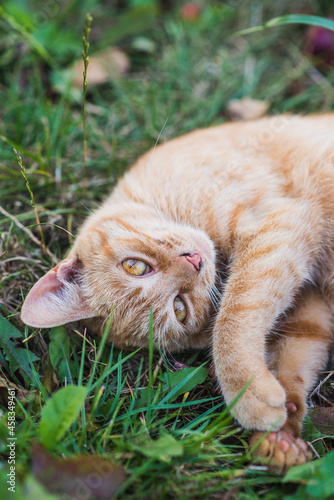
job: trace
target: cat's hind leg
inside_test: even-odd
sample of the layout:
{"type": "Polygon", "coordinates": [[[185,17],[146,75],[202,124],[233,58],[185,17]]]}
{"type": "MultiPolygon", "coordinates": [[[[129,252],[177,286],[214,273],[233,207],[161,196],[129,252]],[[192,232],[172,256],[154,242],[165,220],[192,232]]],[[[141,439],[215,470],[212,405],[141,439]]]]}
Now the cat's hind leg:
{"type": "Polygon", "coordinates": [[[266,436],[261,432],[254,433],[251,439],[251,445],[255,445],[263,437],[261,442],[254,452],[255,456],[266,459],[271,469],[276,472],[281,474],[287,471],[291,466],[303,463],[312,458],[306,444],[301,438],[302,423],[306,412],[306,399],[309,392],[315,384],[319,371],[326,367],[331,339],[331,328],[332,322],[330,310],[318,291],[314,289],[305,291],[285,320],[278,325],[275,331],[273,339],[268,344],[268,366],[286,392],[286,405],[288,412],[287,420],[278,432],[273,432],[266,436]]]}

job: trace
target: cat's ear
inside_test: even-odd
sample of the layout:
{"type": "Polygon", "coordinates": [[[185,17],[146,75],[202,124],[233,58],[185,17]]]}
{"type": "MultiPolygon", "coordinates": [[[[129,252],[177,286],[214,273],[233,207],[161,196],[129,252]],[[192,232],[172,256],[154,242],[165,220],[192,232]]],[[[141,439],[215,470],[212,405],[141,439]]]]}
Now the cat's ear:
{"type": "Polygon", "coordinates": [[[22,307],[21,316],[22,321],[29,326],[43,328],[58,326],[69,322],[96,316],[83,297],[80,282],[81,265],[77,258],[71,258],[64,260],[55,267],[46,273],[33,287],[30,291],[22,307]]]}

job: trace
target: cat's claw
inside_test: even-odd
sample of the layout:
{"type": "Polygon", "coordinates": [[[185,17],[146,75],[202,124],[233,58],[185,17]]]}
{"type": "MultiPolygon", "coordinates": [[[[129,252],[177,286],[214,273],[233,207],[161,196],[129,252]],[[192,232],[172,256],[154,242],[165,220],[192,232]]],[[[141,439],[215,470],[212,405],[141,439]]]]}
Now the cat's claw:
{"type": "Polygon", "coordinates": [[[268,465],[270,471],[280,475],[285,474],[292,466],[302,464],[312,459],[312,455],[308,448],[307,444],[300,438],[296,438],[293,434],[282,430],[277,432],[271,432],[267,435],[262,432],[255,432],[250,439],[250,446],[256,448],[252,451],[252,455],[255,461],[268,465]],[[261,440],[260,444],[256,447],[256,444],[261,440]]]}

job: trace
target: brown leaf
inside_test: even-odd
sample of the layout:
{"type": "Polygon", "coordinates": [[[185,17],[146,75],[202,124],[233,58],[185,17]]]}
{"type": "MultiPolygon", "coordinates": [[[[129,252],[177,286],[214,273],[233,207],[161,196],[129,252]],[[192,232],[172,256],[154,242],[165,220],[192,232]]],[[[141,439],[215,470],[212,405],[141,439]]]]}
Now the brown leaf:
{"type": "Polygon", "coordinates": [[[321,395],[326,399],[329,404],[334,406],[334,386],[333,388],[329,387],[322,387],[321,390],[321,395]]]}
{"type": "Polygon", "coordinates": [[[48,392],[52,392],[57,388],[59,387],[59,382],[51,364],[50,360],[46,365],[44,369],[43,375],[41,379],[41,382],[48,392]]]}
{"type": "Polygon", "coordinates": [[[8,381],[3,375],[0,375],[0,403],[7,407],[8,403],[8,388],[15,391],[15,396],[21,401],[28,397],[29,391],[23,388],[18,386],[12,382],[8,381]]]}
{"type": "Polygon", "coordinates": [[[309,409],[309,413],[312,421],[316,428],[323,434],[330,435],[334,435],[334,406],[330,407],[315,407],[309,409]]]}
{"type": "MultiPolygon", "coordinates": [[[[110,47],[110,48],[96,53],[90,57],[87,73],[87,79],[88,85],[99,85],[111,80],[119,79],[123,74],[129,70],[130,64],[129,60],[126,54],[120,50],[114,47],[110,47]]],[[[74,63],[73,70],[74,74],[73,81],[73,86],[81,89],[83,84],[83,78],[84,64],[82,59],[74,63]]]]}
{"type": "Polygon", "coordinates": [[[234,99],[229,102],[226,109],[230,119],[233,121],[250,120],[256,119],[261,117],[265,115],[269,108],[269,103],[266,101],[254,100],[247,96],[239,100],[234,99]]]}
{"type": "Polygon", "coordinates": [[[77,500],[102,499],[110,499],[119,488],[126,478],[126,474],[123,469],[115,465],[107,459],[95,456],[77,456],[72,458],[56,459],[44,450],[40,444],[35,444],[33,452],[33,473],[43,486],[44,486],[52,493],[59,493],[66,494],[70,497],[77,500]]]}

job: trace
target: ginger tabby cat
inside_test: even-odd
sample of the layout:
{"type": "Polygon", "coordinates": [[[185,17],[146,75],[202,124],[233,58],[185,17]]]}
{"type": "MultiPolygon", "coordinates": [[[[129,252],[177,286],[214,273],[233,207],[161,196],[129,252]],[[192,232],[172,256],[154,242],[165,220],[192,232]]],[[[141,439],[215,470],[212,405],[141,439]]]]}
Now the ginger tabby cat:
{"type": "Polygon", "coordinates": [[[252,444],[264,437],[255,454],[267,458],[273,470],[283,474],[290,466],[309,460],[311,456],[306,444],[300,437],[307,396],[316,381],[319,371],[325,368],[330,350],[334,297],[334,114],[307,117],[289,116],[268,117],[254,122],[233,123],[196,131],[159,146],[139,159],[120,181],[107,201],[85,221],[67,258],[38,281],[27,296],[22,311],[22,320],[28,325],[44,328],[84,319],[91,331],[101,334],[108,316],[115,311],[108,341],[120,346],[148,346],[149,307],[153,307],[154,339],[165,352],[212,346],[216,376],[227,404],[231,403],[247,382],[252,381],[231,412],[244,428],[256,431],[251,439],[252,444]],[[265,438],[264,432],[274,430],[265,438]]]}

